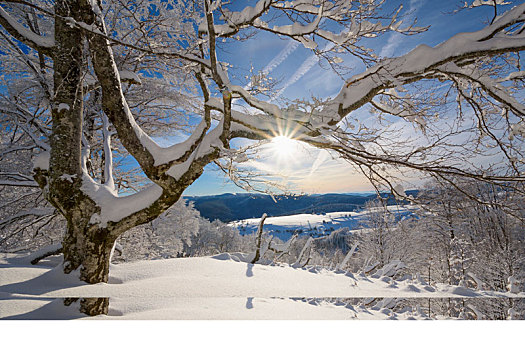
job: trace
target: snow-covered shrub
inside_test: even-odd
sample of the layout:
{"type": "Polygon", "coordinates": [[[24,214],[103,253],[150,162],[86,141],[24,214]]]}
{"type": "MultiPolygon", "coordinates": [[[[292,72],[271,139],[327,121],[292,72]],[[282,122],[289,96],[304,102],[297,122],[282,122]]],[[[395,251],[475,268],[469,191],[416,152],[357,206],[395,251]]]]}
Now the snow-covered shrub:
{"type": "Polygon", "coordinates": [[[58,214],[56,210],[46,203],[40,190],[20,187],[16,188],[11,187],[6,189],[0,189],[0,251],[7,252],[34,251],[44,246],[56,244],[61,242],[66,227],[65,220],[58,214]]]}
{"type": "Polygon", "coordinates": [[[137,227],[125,233],[118,241],[123,246],[123,255],[116,257],[116,261],[129,261],[141,259],[155,259],[212,255],[224,252],[244,251],[250,245],[246,243],[249,239],[240,235],[237,230],[217,220],[211,222],[201,217],[199,212],[193,207],[193,203],[186,203],[184,199],[180,200],[158,218],[148,224],[137,227]]]}
{"type": "Polygon", "coordinates": [[[371,273],[386,266],[394,261],[401,261],[406,264],[406,261],[413,259],[413,254],[415,250],[414,244],[415,242],[411,230],[408,230],[404,221],[399,221],[391,211],[380,201],[369,201],[366,206],[367,213],[361,223],[361,229],[354,231],[358,242],[358,251],[357,258],[353,263],[354,269],[359,268],[364,272],[371,273]]]}
{"type": "MultiPolygon", "coordinates": [[[[509,291],[509,277],[521,281],[525,275],[525,244],[524,207],[525,199],[521,193],[507,190],[495,186],[457,180],[454,186],[431,183],[418,199],[423,202],[423,210],[419,214],[419,218],[412,223],[414,230],[422,238],[421,243],[419,266],[422,275],[432,283],[439,282],[482,290],[509,291]]],[[[469,302],[470,309],[461,303],[447,302],[446,315],[466,315],[474,309],[488,319],[506,319],[510,307],[517,314],[523,315],[524,303],[519,299],[493,298],[495,299],[476,299],[469,302]]]]}
{"type": "Polygon", "coordinates": [[[218,220],[211,222],[203,218],[200,218],[197,234],[193,235],[188,235],[182,242],[182,250],[180,256],[204,256],[216,254],[224,252],[230,252],[243,251],[243,236],[239,235],[237,230],[225,224],[218,220]]]}

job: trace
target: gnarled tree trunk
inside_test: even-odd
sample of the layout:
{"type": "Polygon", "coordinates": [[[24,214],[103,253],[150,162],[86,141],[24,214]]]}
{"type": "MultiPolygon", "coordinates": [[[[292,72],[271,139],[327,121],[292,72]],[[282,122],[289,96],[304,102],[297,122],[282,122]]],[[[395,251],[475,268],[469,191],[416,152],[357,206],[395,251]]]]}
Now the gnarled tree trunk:
{"type": "MultiPolygon", "coordinates": [[[[51,146],[49,170],[37,172],[35,179],[46,192],[47,198],[62,214],[67,219],[67,231],[63,240],[62,247],[64,258],[63,267],[66,274],[79,269],[81,280],[92,284],[108,281],[111,250],[115,239],[109,230],[89,223],[92,215],[100,210],[96,205],[81,189],[83,179],[82,164],[82,151],[83,101],[84,97],[83,82],[85,54],[84,49],[85,39],[81,30],[67,23],[65,18],[81,18],[82,8],[78,0],[57,0],[55,6],[56,16],[55,21],[55,37],[56,47],[53,53],[54,71],[54,98],[52,108],[53,131],[50,142],[51,146]]],[[[89,315],[108,314],[108,298],[83,298],[80,302],[80,311],[89,315]]],[[[70,304],[70,300],[66,299],[66,305],[70,304]]]]}
{"type": "MultiPolygon", "coordinates": [[[[68,227],[67,232],[63,240],[64,268],[64,273],[69,273],[75,270],[79,269],[81,280],[91,284],[103,282],[108,282],[109,270],[112,249],[114,241],[108,233],[106,229],[102,229],[95,226],[88,226],[82,225],[82,222],[68,220],[68,227]]],[[[80,299],[80,311],[91,316],[108,313],[109,297],[91,297],[80,299]]]]}

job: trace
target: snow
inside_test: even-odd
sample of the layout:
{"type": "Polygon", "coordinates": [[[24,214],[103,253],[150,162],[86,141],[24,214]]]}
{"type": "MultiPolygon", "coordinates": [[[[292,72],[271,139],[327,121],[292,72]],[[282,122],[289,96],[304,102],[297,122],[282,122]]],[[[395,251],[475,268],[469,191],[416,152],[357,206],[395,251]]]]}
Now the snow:
{"type": "Polygon", "coordinates": [[[50,155],[50,151],[44,151],[34,157],[33,162],[33,169],[49,170],[50,155]]]}
{"type": "Polygon", "coordinates": [[[270,3],[270,0],[261,0],[253,7],[247,6],[240,12],[231,12],[228,20],[236,24],[244,23],[250,21],[255,17],[262,13],[265,8],[267,8],[270,3]]]}
{"type": "MultiPolygon", "coordinates": [[[[322,214],[299,214],[286,216],[270,217],[266,219],[265,227],[268,227],[268,225],[272,225],[286,227],[294,227],[298,226],[307,227],[309,224],[312,225],[322,224],[324,220],[332,221],[332,218],[342,219],[346,215],[353,216],[358,214],[354,212],[332,212],[334,213],[322,214]]],[[[234,223],[234,226],[239,223],[244,223],[249,225],[258,223],[260,219],[246,219],[234,223]]]]}
{"type": "Polygon", "coordinates": [[[104,183],[110,189],[116,190],[115,189],[113,174],[113,158],[111,146],[111,135],[109,131],[109,122],[108,117],[104,114],[102,114],[103,129],[102,127],[104,142],[103,141],[104,148],[105,161],[104,166],[104,178],[105,176],[104,183]]]}
{"type": "Polygon", "coordinates": [[[513,276],[512,276],[508,278],[508,290],[512,293],[519,293],[522,289],[520,281],[513,276]]]}
{"type": "Polygon", "coordinates": [[[318,17],[312,22],[306,25],[301,24],[296,22],[292,25],[274,26],[272,29],[273,31],[278,33],[285,34],[293,36],[299,36],[309,34],[314,32],[314,30],[318,27],[320,22],[322,18],[323,10],[322,5],[318,10],[318,17]]]}
{"type": "Polygon", "coordinates": [[[401,197],[406,196],[405,190],[403,186],[401,184],[397,184],[394,188],[394,195],[397,197],[401,197]]]}
{"type": "Polygon", "coordinates": [[[76,179],[76,174],[64,174],[59,177],[59,178],[65,181],[67,181],[71,183],[73,183],[74,179],[75,177],[76,179]]]}
{"type": "Polygon", "coordinates": [[[519,136],[523,138],[525,138],[525,123],[523,122],[518,122],[520,123],[513,124],[510,126],[509,139],[512,140],[515,136],[519,136]]]}
{"type": "Polygon", "coordinates": [[[98,184],[88,176],[84,174],[81,190],[94,201],[101,209],[100,214],[94,214],[91,218],[90,223],[97,223],[102,227],[106,227],[108,222],[117,222],[124,218],[149,206],[155,202],[162,194],[162,188],[155,184],[150,185],[139,192],[126,196],[119,196],[115,194],[114,189],[107,186],[98,184]]]}
{"type": "Polygon", "coordinates": [[[303,45],[305,48],[310,49],[314,49],[317,47],[317,43],[314,41],[310,39],[302,37],[300,37],[299,40],[303,45]]]}
{"type": "Polygon", "coordinates": [[[21,36],[26,38],[26,39],[40,47],[48,48],[52,48],[55,44],[54,37],[50,36],[48,37],[44,37],[36,34],[18,22],[13,18],[0,6],[0,14],[21,36]]]}
{"type": "MultiPolygon", "coordinates": [[[[271,234],[278,237],[283,240],[288,240],[292,235],[295,230],[301,230],[304,232],[316,232],[320,234],[333,230],[346,227],[351,230],[359,227],[359,223],[372,211],[377,210],[373,208],[371,210],[356,212],[332,212],[321,214],[300,214],[284,216],[269,217],[265,220],[264,229],[271,234]]],[[[230,225],[239,229],[242,234],[249,234],[255,231],[260,219],[256,218],[254,219],[247,219],[231,222],[230,225]]],[[[400,217],[411,214],[415,210],[414,206],[406,205],[408,206],[386,206],[389,211],[400,217]]]]}
{"type": "Polygon", "coordinates": [[[11,216],[5,218],[1,218],[0,221],[0,227],[5,224],[10,222],[18,218],[22,218],[28,216],[37,216],[35,217],[42,216],[51,215],[55,212],[53,208],[30,208],[27,210],[20,210],[11,216]]]}
{"type": "Polygon", "coordinates": [[[60,103],[57,108],[58,112],[67,111],[71,110],[70,109],[70,106],[68,104],[64,103],[60,103]]]}
{"type": "Polygon", "coordinates": [[[340,269],[344,269],[350,259],[356,251],[358,244],[359,243],[355,243],[352,247],[348,252],[343,260],[339,265],[338,268],[340,269]]]}
{"type": "Polygon", "coordinates": [[[426,318],[413,309],[395,313],[386,308],[393,300],[384,300],[370,309],[340,301],[331,302],[323,298],[332,298],[471,297],[525,297],[525,293],[518,294],[474,291],[466,288],[438,285],[432,289],[414,280],[395,281],[390,279],[358,276],[340,270],[334,271],[316,267],[294,268],[288,265],[254,265],[244,262],[250,258],[250,254],[223,254],[213,257],[187,258],[148,261],[111,265],[109,283],[90,285],[80,282],[76,271],[69,275],[62,274],[61,258],[53,257],[42,260],[42,264],[34,266],[29,264],[30,256],[2,253],[0,257],[0,319],[69,319],[87,317],[76,312],[76,304],[66,308],[59,297],[110,297],[110,315],[96,317],[110,319],[387,319],[426,318]]]}
{"type": "MultiPolygon", "coordinates": [[[[333,102],[341,106],[343,110],[358,107],[367,97],[370,92],[389,81],[393,84],[398,85],[403,82],[401,77],[418,75],[423,73],[431,67],[439,67],[448,72],[452,67],[456,71],[461,69],[450,63],[454,58],[468,55],[474,52],[499,49],[503,50],[513,45],[516,39],[509,35],[493,35],[498,28],[503,28],[516,21],[522,16],[525,9],[525,3],[516,6],[512,11],[508,11],[502,15],[491,25],[479,31],[470,33],[460,33],[432,48],[426,45],[420,45],[413,50],[401,57],[383,60],[380,64],[373,67],[361,74],[355,75],[343,88],[333,102]]],[[[511,98],[509,101],[513,107],[521,112],[525,107],[511,98]]],[[[498,95],[505,94],[496,85],[490,92],[498,95]]],[[[486,78],[489,84],[482,85],[491,87],[490,81],[486,78]]],[[[506,101],[509,96],[505,96],[506,101]]]]}
{"type": "Polygon", "coordinates": [[[137,73],[131,71],[125,70],[121,71],[119,71],[120,78],[123,82],[124,80],[126,81],[137,84],[142,84],[142,81],[137,73]]]}
{"type": "Polygon", "coordinates": [[[507,5],[512,3],[504,0],[474,0],[471,6],[470,5],[471,8],[486,5],[492,6],[497,5],[507,5]]]}
{"type": "MultiPolygon", "coordinates": [[[[262,13],[267,9],[270,4],[270,0],[259,0],[255,6],[256,7],[246,6],[241,12],[233,12],[223,9],[226,16],[227,13],[227,19],[225,16],[221,16],[221,19],[226,21],[228,24],[215,24],[214,29],[215,33],[222,35],[226,35],[232,33],[237,27],[250,22],[254,21],[262,13]]],[[[202,33],[203,32],[207,32],[207,23],[204,19],[199,25],[198,31],[202,33]]],[[[258,20],[257,24],[264,28],[264,22],[258,20]]],[[[217,3],[209,7],[212,12],[217,3]]]]}

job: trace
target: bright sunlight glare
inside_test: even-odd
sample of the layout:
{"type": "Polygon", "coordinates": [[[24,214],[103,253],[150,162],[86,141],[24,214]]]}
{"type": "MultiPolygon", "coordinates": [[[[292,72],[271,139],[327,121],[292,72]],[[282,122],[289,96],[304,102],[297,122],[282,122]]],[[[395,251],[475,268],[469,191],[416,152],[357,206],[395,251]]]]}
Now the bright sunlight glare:
{"type": "Polygon", "coordinates": [[[297,141],[285,136],[277,136],[272,139],[271,143],[273,150],[279,157],[284,158],[289,158],[293,156],[297,153],[297,141]]]}

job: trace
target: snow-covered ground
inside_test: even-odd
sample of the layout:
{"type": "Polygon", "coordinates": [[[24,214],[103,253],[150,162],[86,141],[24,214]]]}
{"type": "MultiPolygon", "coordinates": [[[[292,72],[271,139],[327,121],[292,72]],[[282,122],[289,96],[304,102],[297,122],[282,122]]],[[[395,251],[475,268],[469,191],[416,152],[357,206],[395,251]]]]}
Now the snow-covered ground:
{"type": "Polygon", "coordinates": [[[336,298],[416,298],[525,297],[525,293],[518,294],[477,291],[455,286],[429,286],[416,280],[395,281],[385,276],[365,276],[313,267],[305,268],[293,268],[287,265],[254,265],[243,262],[247,257],[241,253],[231,254],[226,253],[213,257],[187,258],[135,262],[111,266],[109,283],[90,285],[79,282],[77,274],[63,275],[59,256],[44,260],[37,266],[30,265],[28,257],[11,254],[0,254],[0,319],[70,319],[87,317],[78,313],[75,306],[64,307],[61,297],[110,297],[110,311],[108,316],[98,316],[98,318],[121,319],[425,319],[426,315],[421,309],[409,308],[394,313],[388,306],[393,300],[386,299],[372,307],[357,306],[336,298]]]}
{"type": "MultiPolygon", "coordinates": [[[[362,221],[370,212],[370,210],[364,210],[357,212],[332,212],[320,214],[300,214],[285,216],[269,217],[265,220],[264,227],[265,231],[283,240],[287,240],[292,236],[294,232],[313,234],[327,234],[334,230],[345,227],[351,230],[358,229],[362,221]]],[[[237,228],[241,234],[250,234],[256,231],[260,218],[248,219],[231,222],[230,225],[237,228]]],[[[398,219],[411,215],[416,208],[415,206],[387,206],[388,210],[398,219]]]]}

